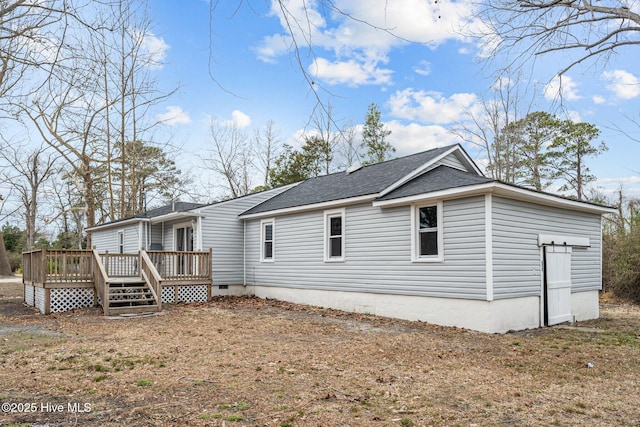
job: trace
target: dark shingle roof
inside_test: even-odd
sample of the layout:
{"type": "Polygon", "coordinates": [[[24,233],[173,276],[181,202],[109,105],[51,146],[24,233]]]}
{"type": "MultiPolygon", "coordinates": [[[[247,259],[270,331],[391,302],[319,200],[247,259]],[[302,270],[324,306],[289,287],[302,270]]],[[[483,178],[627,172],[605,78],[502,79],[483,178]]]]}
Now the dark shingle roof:
{"type": "Polygon", "coordinates": [[[376,194],[388,187],[446,151],[450,150],[454,146],[447,146],[399,158],[366,166],[349,174],[341,172],[309,179],[304,181],[288,190],[246,211],[242,215],[254,214],[289,208],[362,196],[376,194]]]}
{"type": "Polygon", "coordinates": [[[169,214],[173,212],[183,212],[199,208],[208,205],[206,204],[195,203],[185,202],[175,202],[174,204],[170,204],[165,206],[153,209],[136,215],[136,217],[147,218],[153,218],[169,214]]]}
{"type": "Polygon", "coordinates": [[[157,208],[113,221],[98,225],[99,227],[115,224],[137,218],[142,219],[149,219],[169,214],[173,212],[183,212],[199,208],[208,205],[204,204],[185,202],[178,202],[157,208]]]}
{"type": "Polygon", "coordinates": [[[388,200],[428,193],[443,190],[487,183],[496,181],[490,178],[442,165],[412,180],[382,197],[377,200],[388,200]]]}

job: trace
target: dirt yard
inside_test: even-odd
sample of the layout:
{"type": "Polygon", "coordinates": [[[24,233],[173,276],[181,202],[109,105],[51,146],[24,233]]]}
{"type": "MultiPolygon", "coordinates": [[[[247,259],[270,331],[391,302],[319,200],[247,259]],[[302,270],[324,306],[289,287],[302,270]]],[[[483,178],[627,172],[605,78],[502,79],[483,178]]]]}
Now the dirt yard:
{"type": "Polygon", "coordinates": [[[558,327],[493,336],[460,329],[360,315],[253,298],[223,298],[207,304],[169,306],[160,316],[106,319],[98,308],[45,316],[21,305],[21,285],[0,284],[0,425],[201,426],[401,426],[455,425],[476,426],[600,425],[633,426],[640,425],[640,307],[606,304],[602,308],[600,320],[579,324],[577,328],[558,327]]]}

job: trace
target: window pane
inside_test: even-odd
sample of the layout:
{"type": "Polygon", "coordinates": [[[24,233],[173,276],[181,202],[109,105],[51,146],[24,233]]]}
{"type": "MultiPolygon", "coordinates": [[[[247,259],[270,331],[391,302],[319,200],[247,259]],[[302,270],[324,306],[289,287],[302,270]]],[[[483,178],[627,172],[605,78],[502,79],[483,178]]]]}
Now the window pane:
{"type": "Polygon", "coordinates": [[[437,239],[438,235],[437,232],[419,232],[420,240],[420,256],[438,255],[437,239]]]}
{"type": "Polygon", "coordinates": [[[329,256],[332,257],[341,257],[342,255],[342,238],[340,237],[332,237],[330,240],[330,252],[329,256]]]}
{"type": "Polygon", "coordinates": [[[265,224],[265,231],[264,235],[265,241],[272,241],[273,239],[273,225],[271,224],[265,224]]]}
{"type": "Polygon", "coordinates": [[[420,229],[427,228],[437,228],[437,206],[432,206],[430,207],[419,208],[420,224],[420,229]]]}
{"type": "Polygon", "coordinates": [[[334,217],[330,218],[330,235],[333,236],[338,236],[342,235],[342,218],[340,217],[334,217]]]}
{"type": "Polygon", "coordinates": [[[271,242],[265,242],[264,245],[264,258],[267,259],[271,259],[273,256],[273,243],[271,242]]]}

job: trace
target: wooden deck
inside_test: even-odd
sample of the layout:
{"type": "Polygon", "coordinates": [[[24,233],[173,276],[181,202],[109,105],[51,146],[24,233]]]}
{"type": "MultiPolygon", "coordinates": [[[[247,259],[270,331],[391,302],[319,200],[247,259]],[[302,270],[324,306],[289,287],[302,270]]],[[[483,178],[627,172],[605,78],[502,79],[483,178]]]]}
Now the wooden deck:
{"type": "MultiPolygon", "coordinates": [[[[95,250],[53,250],[44,248],[37,251],[23,252],[23,283],[25,287],[25,300],[28,304],[38,306],[45,314],[51,311],[51,290],[58,289],[80,290],[85,289],[93,289],[93,305],[102,307],[105,315],[162,310],[163,299],[174,301],[185,300],[183,295],[195,293],[183,291],[197,286],[198,301],[204,298],[203,290],[206,286],[206,300],[211,299],[212,268],[212,252],[194,252],[141,251],[136,254],[121,254],[99,253],[95,250]],[[27,295],[34,300],[27,301],[27,295]]],[[[72,302],[63,306],[74,307],[72,302]]]]}

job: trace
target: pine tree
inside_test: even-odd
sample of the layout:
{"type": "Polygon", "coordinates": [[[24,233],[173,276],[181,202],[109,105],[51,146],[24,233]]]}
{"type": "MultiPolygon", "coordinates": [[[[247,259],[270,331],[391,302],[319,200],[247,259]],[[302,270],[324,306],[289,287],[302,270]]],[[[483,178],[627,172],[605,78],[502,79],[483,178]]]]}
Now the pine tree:
{"type": "Polygon", "coordinates": [[[362,133],[362,142],[361,147],[366,150],[366,159],[363,164],[369,164],[381,162],[390,159],[392,155],[396,150],[386,139],[391,133],[380,120],[380,112],[376,103],[371,103],[368,108],[362,133]]]}

